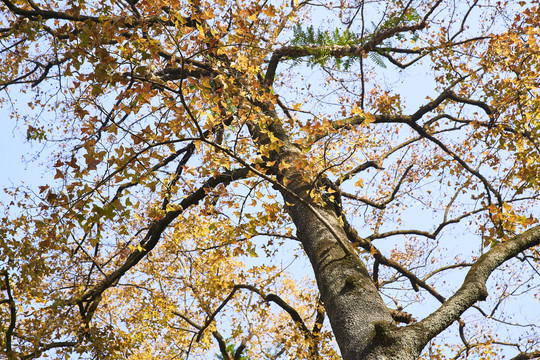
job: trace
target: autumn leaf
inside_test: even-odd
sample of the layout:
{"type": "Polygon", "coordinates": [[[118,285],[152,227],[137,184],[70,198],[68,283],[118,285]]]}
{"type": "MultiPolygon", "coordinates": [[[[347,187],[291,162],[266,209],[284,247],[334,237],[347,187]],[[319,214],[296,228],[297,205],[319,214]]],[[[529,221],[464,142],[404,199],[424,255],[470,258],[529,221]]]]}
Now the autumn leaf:
{"type": "MultiPolygon", "coordinates": [[[[539,284],[540,102],[540,11],[538,1],[512,3],[415,1],[329,3],[202,0],[176,1],[2,1],[0,24],[0,103],[9,132],[32,145],[21,165],[30,169],[24,183],[8,182],[0,199],[0,357],[8,359],[60,358],[147,359],[393,359],[482,358],[537,358],[540,340],[532,335],[539,320],[535,304],[539,284]]],[[[18,152],[9,145],[6,155],[18,152]]]]}

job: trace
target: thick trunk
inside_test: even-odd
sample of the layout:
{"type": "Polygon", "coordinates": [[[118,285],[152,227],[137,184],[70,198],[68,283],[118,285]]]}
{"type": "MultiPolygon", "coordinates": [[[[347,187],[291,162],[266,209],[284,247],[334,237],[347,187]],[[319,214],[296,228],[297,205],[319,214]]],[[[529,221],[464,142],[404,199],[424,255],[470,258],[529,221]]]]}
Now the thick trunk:
{"type": "Polygon", "coordinates": [[[364,352],[372,342],[377,335],[376,328],[393,327],[393,320],[372,281],[365,266],[355,254],[351,247],[341,224],[334,211],[317,207],[316,211],[325,219],[326,225],[309,209],[290,196],[284,194],[286,201],[292,205],[289,210],[297,229],[297,234],[312,264],[319,289],[335,336],[344,359],[349,360],[366,358],[364,352]],[[344,249],[340,242],[345,245],[349,249],[344,249]],[[339,243],[335,235],[341,238],[339,243]],[[327,226],[332,226],[332,232],[327,226]]]}
{"type": "MultiPolygon", "coordinates": [[[[281,183],[280,190],[289,207],[289,211],[297,230],[297,234],[312,265],[320,294],[343,359],[348,360],[371,359],[413,359],[416,357],[394,357],[402,351],[394,350],[396,346],[401,349],[402,342],[391,336],[397,329],[389,312],[378,292],[365,266],[360,260],[352,247],[335,210],[330,206],[324,208],[311,203],[309,193],[313,184],[305,179],[301,153],[290,141],[280,126],[276,123],[269,127],[271,131],[282,142],[279,152],[270,155],[279,163],[288,164],[281,170],[274,173],[281,183]]],[[[252,136],[262,145],[270,143],[270,139],[255,126],[251,126],[252,136]]]]}

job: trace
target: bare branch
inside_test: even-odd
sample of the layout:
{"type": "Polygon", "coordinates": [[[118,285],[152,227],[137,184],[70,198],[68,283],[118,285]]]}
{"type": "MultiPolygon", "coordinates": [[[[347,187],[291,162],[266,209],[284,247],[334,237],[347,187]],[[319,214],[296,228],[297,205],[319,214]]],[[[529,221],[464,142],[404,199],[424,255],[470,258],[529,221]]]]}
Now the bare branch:
{"type": "Polygon", "coordinates": [[[540,226],[536,226],[504,242],[497,244],[487,252],[481,256],[468,272],[462,285],[453,296],[443,303],[439,309],[417,324],[411,326],[412,331],[420,330],[422,333],[422,342],[426,343],[449,326],[460,317],[463,312],[464,312],[478,301],[483,300],[487,297],[486,281],[493,271],[506,261],[514,257],[521,252],[532,247],[540,244],[540,226]]]}
{"type": "Polygon", "coordinates": [[[370,240],[361,238],[345,219],[344,220],[344,229],[350,241],[354,244],[361,247],[365,250],[372,254],[372,255],[378,263],[382,264],[395,269],[401,274],[409,279],[413,288],[418,291],[418,287],[422,287],[442,303],[444,304],[445,298],[413,273],[396,262],[384,257],[380,251],[372,244],[370,240]]]}
{"type": "MultiPolygon", "coordinates": [[[[400,178],[399,181],[395,184],[391,194],[385,199],[381,202],[377,202],[361,197],[352,194],[344,193],[343,192],[343,196],[351,199],[360,201],[366,204],[374,207],[380,209],[385,209],[388,204],[394,200],[396,196],[408,173],[413,165],[410,165],[405,169],[400,178]]],[[[382,169],[381,167],[378,168],[382,169]]],[[[353,170],[354,171],[357,169],[353,170]]]]}
{"type": "Polygon", "coordinates": [[[469,267],[473,265],[473,263],[461,263],[457,264],[453,264],[439,268],[431,272],[425,276],[424,276],[423,280],[425,281],[431,277],[438,273],[446,270],[458,268],[463,267],[469,267]]]}

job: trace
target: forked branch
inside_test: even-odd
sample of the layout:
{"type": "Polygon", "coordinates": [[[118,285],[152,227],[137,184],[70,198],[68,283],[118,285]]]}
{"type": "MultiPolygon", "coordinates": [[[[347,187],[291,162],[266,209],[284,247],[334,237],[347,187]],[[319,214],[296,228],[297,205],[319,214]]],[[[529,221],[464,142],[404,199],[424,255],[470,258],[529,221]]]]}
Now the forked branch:
{"type": "Polygon", "coordinates": [[[516,256],[520,253],[535,246],[540,245],[540,225],[532,228],[506,241],[496,245],[480,257],[468,272],[462,285],[451,298],[442,304],[440,308],[423,320],[409,328],[413,331],[419,331],[422,335],[423,346],[431,339],[444,330],[460,317],[463,313],[477,302],[485,299],[488,294],[486,286],[486,281],[493,272],[496,269],[506,261],[516,256]]]}

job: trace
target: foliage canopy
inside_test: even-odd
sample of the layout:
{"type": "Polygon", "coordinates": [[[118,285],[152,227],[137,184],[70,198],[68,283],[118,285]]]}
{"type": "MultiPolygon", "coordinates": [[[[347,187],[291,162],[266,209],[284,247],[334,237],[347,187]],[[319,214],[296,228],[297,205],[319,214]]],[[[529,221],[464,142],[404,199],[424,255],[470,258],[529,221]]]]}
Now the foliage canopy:
{"type": "Polygon", "coordinates": [[[30,142],[44,143],[51,152],[41,154],[51,176],[44,185],[5,189],[0,230],[0,355],[9,359],[55,358],[90,359],[177,359],[217,357],[221,359],[375,359],[540,357],[537,310],[523,315],[519,307],[538,308],[540,257],[539,195],[540,185],[540,2],[415,0],[365,1],[141,0],[67,1],[0,0],[0,103],[9,111],[30,142]]]}

